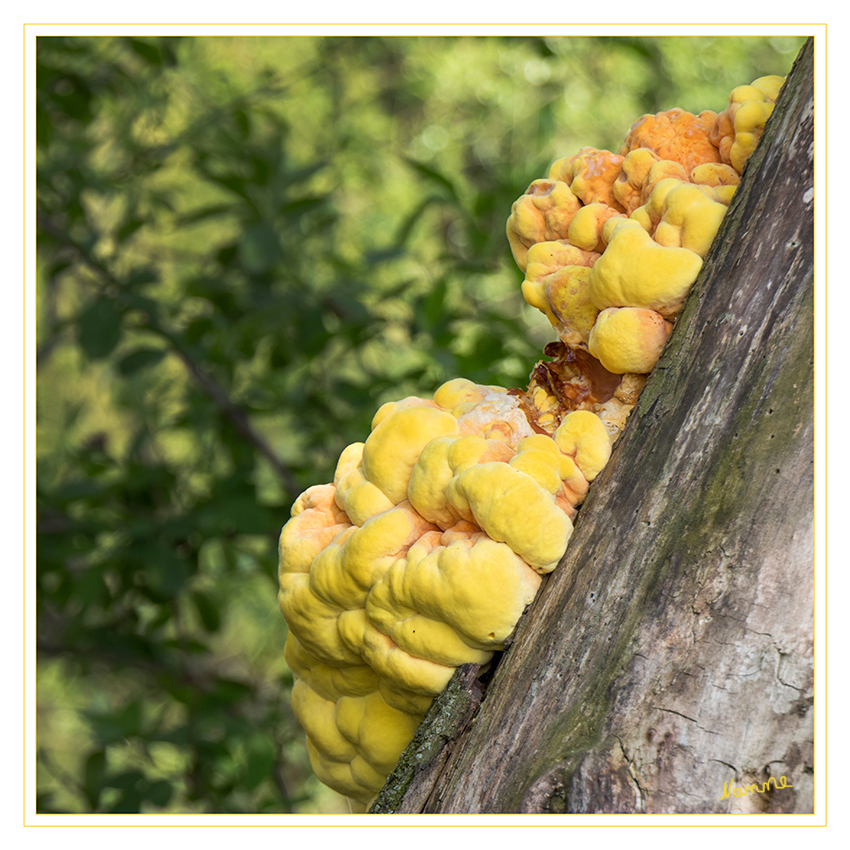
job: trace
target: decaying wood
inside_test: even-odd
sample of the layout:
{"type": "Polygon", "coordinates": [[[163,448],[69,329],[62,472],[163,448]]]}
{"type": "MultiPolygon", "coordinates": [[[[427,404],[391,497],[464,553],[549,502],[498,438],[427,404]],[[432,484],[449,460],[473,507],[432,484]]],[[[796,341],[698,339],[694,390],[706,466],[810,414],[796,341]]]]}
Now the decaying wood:
{"type": "Polygon", "coordinates": [[[671,339],[603,473],[593,484],[563,562],[545,584],[498,667],[477,714],[442,755],[438,769],[418,772],[396,812],[809,812],[813,810],[813,634],[814,498],[813,45],[802,50],[671,339]]]}

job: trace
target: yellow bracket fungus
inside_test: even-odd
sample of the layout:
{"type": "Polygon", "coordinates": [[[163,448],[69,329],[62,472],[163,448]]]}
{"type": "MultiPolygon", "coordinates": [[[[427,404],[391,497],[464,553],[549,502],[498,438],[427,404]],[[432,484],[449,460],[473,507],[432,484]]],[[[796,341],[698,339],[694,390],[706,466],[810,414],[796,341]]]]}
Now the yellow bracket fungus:
{"type": "Polygon", "coordinates": [[[522,196],[514,203],[507,226],[507,235],[512,252],[519,267],[525,271],[527,248],[538,242],[558,240],[566,237],[572,217],[581,206],[581,202],[566,182],[540,179],[533,182],[522,196]]]}
{"type": "Polygon", "coordinates": [[[676,316],[702,266],[702,260],[698,254],[685,248],[661,246],[653,240],[639,222],[632,219],[615,220],[616,225],[609,233],[608,247],[592,268],[590,279],[590,295],[595,306],[601,310],[611,307],[632,306],[655,310],[666,317],[676,316]]]}
{"type": "Polygon", "coordinates": [[[659,358],[672,327],[660,314],[652,310],[635,307],[606,308],[599,315],[589,337],[589,350],[608,370],[616,374],[634,373],[638,374],[649,373],[659,358]]]}
{"type": "Polygon", "coordinates": [[[761,136],[767,119],[770,115],[784,81],[783,77],[772,75],[759,78],[749,85],[737,87],[730,93],[728,107],[719,114],[710,134],[710,141],[718,148],[721,162],[731,165],[740,174],[746,161],[754,150],[761,136]]]}
{"type": "Polygon", "coordinates": [[[591,147],[585,147],[575,156],[556,161],[550,169],[549,176],[551,180],[561,181],[568,184],[572,193],[585,205],[599,203],[609,207],[613,207],[622,212],[612,190],[612,185],[622,166],[623,156],[591,147]]]}
{"type": "Polygon", "coordinates": [[[522,296],[548,318],[559,339],[546,347],[524,390],[482,385],[458,377],[441,385],[431,398],[410,397],[382,405],[375,415],[369,436],[342,451],[332,483],[310,487],[295,502],[280,537],[279,603],[289,627],[284,656],[294,676],[292,707],[306,733],[308,752],[317,778],[349,798],[353,811],[366,811],[430,705],[462,663],[485,666],[504,645],[547,574],[556,568],[567,546],[578,507],[605,466],[703,262],[782,85],[782,77],[764,77],[732,91],[726,110],[695,115],[675,108],[636,121],[617,154],[588,147],[559,160],[514,203],[507,224],[508,242],[524,277],[522,296]]]}
{"type": "Polygon", "coordinates": [[[526,399],[505,389],[457,379],[440,386],[432,399],[409,398],[382,406],[374,418],[370,436],[342,451],[332,484],[314,486],[299,497],[281,535],[279,603],[289,626],[285,657],[297,681],[292,705],[308,736],[309,751],[316,775],[363,810],[374,796],[430,704],[462,663],[485,665],[501,648],[540,586],[541,576],[553,570],[565,551],[576,509],[611,450],[610,435],[594,413],[586,413],[597,425],[548,435],[532,423],[524,409],[526,399]]]}

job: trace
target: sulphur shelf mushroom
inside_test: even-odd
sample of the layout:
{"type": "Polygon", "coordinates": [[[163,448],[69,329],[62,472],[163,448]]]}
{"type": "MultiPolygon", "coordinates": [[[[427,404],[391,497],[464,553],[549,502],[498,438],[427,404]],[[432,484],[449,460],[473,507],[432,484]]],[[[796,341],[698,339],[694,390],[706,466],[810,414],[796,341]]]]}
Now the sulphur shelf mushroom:
{"type": "Polygon", "coordinates": [[[317,778],[348,798],[353,811],[367,811],[432,702],[461,664],[486,665],[504,645],[547,574],[556,568],[566,549],[577,510],[602,468],[664,346],[778,94],[783,78],[766,77],[734,90],[725,112],[692,114],[676,109],[638,119],[617,154],[585,146],[576,156],[560,159],[514,203],[507,225],[508,240],[524,279],[522,296],[549,319],[556,334],[523,390],[480,385],[459,377],[444,384],[429,398],[410,397],[381,406],[364,441],[348,446],[340,456],[332,483],[310,487],[297,499],[280,536],[279,603],[289,627],[284,656],[294,678],[292,701],[317,778]]]}

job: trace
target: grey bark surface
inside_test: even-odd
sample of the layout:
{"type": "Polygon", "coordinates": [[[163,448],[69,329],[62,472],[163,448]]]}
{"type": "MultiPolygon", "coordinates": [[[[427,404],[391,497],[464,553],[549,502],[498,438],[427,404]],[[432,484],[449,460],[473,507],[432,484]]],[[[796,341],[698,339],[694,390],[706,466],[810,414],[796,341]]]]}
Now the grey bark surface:
{"type": "Polygon", "coordinates": [[[408,791],[382,811],[452,813],[630,813],[813,812],[813,769],[814,441],[813,45],[802,50],[672,336],[604,471],[593,484],[565,556],[523,618],[479,705],[475,702],[434,767],[416,770],[415,746],[407,753],[408,791]]]}

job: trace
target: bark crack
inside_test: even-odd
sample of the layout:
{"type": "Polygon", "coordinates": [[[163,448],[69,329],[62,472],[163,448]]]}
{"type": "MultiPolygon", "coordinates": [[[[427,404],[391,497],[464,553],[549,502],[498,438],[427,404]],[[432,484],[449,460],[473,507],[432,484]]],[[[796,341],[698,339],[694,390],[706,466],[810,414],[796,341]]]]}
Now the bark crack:
{"type": "Polygon", "coordinates": [[[615,736],[619,744],[623,756],[626,762],[628,775],[635,787],[637,795],[637,810],[642,813],[646,811],[646,797],[645,792],[637,776],[637,771],[634,759],[630,757],[621,738],[615,736]]]}
{"type": "Polygon", "coordinates": [[[699,725],[697,720],[686,715],[680,712],[670,709],[658,706],[652,706],[652,708],[660,711],[674,714],[683,718],[697,725],[699,725]]]}
{"type": "Polygon", "coordinates": [[[675,710],[653,705],[652,708],[659,711],[674,714],[695,724],[698,729],[712,735],[720,735],[721,733],[705,728],[695,719],[675,710]]]}
{"type": "Polygon", "coordinates": [[[715,758],[713,758],[708,760],[725,766],[732,770],[736,779],[739,774],[739,771],[737,767],[729,763],[715,758]]]}

